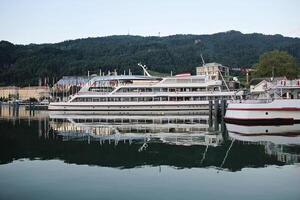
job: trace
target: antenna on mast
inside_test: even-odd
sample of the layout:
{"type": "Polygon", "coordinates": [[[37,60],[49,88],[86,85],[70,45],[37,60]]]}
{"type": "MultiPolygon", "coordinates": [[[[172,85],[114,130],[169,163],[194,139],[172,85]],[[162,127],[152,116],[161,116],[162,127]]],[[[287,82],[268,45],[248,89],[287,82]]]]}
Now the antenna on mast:
{"type": "Polygon", "coordinates": [[[205,64],[205,62],[203,58],[202,53],[199,55],[201,56],[203,67],[205,64]]]}
{"type": "Polygon", "coordinates": [[[143,69],[144,73],[144,75],[147,75],[148,77],[152,77],[151,76],[147,70],[147,69],[146,65],[142,65],[141,63],[138,63],[138,67],[139,66],[143,69]]]}

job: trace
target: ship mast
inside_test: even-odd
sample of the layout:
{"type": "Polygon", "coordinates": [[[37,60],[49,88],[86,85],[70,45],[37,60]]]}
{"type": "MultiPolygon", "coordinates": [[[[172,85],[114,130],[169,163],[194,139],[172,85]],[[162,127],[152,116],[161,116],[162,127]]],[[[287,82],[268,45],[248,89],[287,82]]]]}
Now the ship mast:
{"type": "Polygon", "coordinates": [[[152,77],[151,76],[147,70],[147,69],[146,65],[142,65],[141,63],[138,63],[138,67],[139,66],[143,69],[144,73],[144,75],[147,75],[148,77],[152,77]]]}

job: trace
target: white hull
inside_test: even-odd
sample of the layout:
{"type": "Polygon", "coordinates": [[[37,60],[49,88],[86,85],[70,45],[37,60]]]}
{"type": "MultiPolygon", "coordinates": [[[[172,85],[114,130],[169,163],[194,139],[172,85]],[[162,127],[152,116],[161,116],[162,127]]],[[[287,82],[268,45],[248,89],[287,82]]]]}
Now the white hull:
{"type": "Polygon", "coordinates": [[[75,114],[79,113],[81,114],[84,112],[88,114],[105,114],[122,115],[126,114],[131,115],[137,115],[141,114],[145,115],[149,114],[150,115],[156,114],[157,115],[163,115],[170,114],[172,115],[177,114],[181,115],[186,114],[203,114],[207,113],[208,109],[208,101],[198,101],[188,102],[182,101],[184,102],[108,102],[85,102],[75,103],[67,102],[51,103],[48,108],[49,111],[57,113],[70,113],[75,114]]]}
{"type": "Polygon", "coordinates": [[[267,103],[251,102],[251,101],[240,103],[229,103],[226,110],[225,121],[229,123],[246,124],[266,124],[264,125],[273,124],[291,124],[300,122],[300,99],[280,99],[267,103]]]}
{"type": "Polygon", "coordinates": [[[300,137],[300,124],[288,125],[277,126],[277,125],[257,126],[251,126],[232,124],[226,124],[226,127],[229,133],[233,133],[243,135],[286,135],[284,136],[288,135],[292,136],[299,135],[300,137]]]}

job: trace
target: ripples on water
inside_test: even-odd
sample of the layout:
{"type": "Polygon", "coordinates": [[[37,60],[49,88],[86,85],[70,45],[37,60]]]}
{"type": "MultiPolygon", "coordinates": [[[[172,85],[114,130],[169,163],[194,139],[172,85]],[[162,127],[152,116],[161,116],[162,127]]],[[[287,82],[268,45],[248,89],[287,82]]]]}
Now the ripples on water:
{"type": "Polygon", "coordinates": [[[300,128],[299,124],[291,126],[265,126],[257,127],[253,126],[223,125],[219,124],[209,127],[208,116],[103,116],[95,114],[72,114],[50,113],[43,111],[30,112],[21,107],[18,111],[2,106],[0,114],[0,199],[17,199],[25,197],[29,199],[63,199],[67,198],[78,199],[86,198],[91,199],[193,199],[202,197],[206,199],[230,199],[234,198],[255,199],[299,199],[300,171],[299,167],[300,155],[300,128]],[[277,134],[272,136],[268,133],[277,134]]]}

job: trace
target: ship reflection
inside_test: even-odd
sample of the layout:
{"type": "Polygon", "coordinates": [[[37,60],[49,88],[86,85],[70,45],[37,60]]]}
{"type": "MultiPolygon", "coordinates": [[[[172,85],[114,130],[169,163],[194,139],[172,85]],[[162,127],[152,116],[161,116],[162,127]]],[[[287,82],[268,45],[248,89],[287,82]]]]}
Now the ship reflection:
{"type": "Polygon", "coordinates": [[[259,145],[264,146],[265,153],[271,156],[275,156],[279,162],[283,162],[287,164],[300,163],[300,124],[289,125],[275,126],[248,126],[232,124],[226,124],[228,130],[228,134],[231,139],[240,141],[246,143],[250,143],[259,145]]]}
{"type": "Polygon", "coordinates": [[[120,142],[127,143],[162,143],[174,145],[189,146],[195,145],[216,146],[220,145],[223,141],[222,135],[217,133],[208,133],[208,129],[207,116],[186,116],[182,117],[176,116],[130,116],[125,118],[121,116],[100,116],[90,115],[80,116],[76,115],[65,118],[65,116],[56,116],[50,115],[50,125],[53,132],[64,141],[97,141],[101,144],[105,142],[112,143],[113,141],[116,145],[120,142]]]}
{"type": "Polygon", "coordinates": [[[300,147],[299,124],[291,126],[242,126],[226,124],[228,131],[220,132],[218,127],[209,127],[213,125],[224,126],[214,122],[209,124],[209,116],[110,116],[83,114],[79,115],[51,114],[44,112],[27,113],[20,110],[18,116],[11,115],[3,107],[4,112],[0,113],[0,164],[12,162],[18,159],[40,159],[45,160],[58,159],[67,163],[113,167],[122,169],[149,166],[158,166],[165,165],[177,168],[196,168],[211,167],[224,170],[237,171],[247,167],[265,167],[269,165],[281,166],[287,164],[299,163],[300,147]]]}

